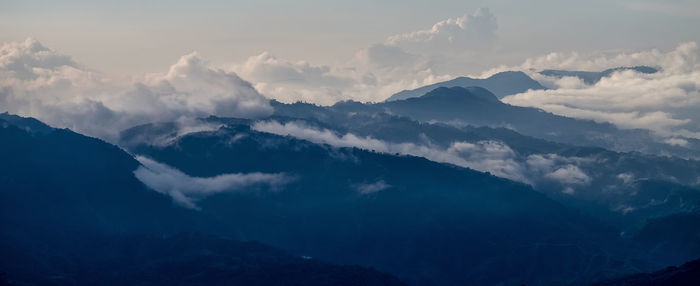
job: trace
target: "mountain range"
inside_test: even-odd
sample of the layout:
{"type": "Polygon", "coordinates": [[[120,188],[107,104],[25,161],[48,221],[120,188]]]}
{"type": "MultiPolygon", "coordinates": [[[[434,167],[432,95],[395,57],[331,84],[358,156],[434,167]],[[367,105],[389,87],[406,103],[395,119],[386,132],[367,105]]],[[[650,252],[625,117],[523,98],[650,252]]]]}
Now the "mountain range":
{"type": "MultiPolygon", "coordinates": [[[[202,285],[590,285],[650,285],[692,280],[698,272],[695,262],[666,269],[700,257],[700,162],[700,142],[687,137],[687,146],[670,145],[651,131],[620,129],[611,124],[563,117],[537,109],[504,104],[498,98],[542,86],[522,72],[505,72],[486,79],[463,78],[402,93],[380,103],[340,102],[331,106],[271,101],[274,115],[253,119],[212,116],[142,124],[121,131],[115,145],[65,129],[55,129],[37,120],[4,113],[0,116],[0,281],[12,285],[202,285]]],[[[583,79],[602,78],[626,67],[593,74],[565,71],[546,71],[548,76],[579,76],[583,79]]],[[[636,72],[656,72],[649,67],[633,67],[636,72]]]]}

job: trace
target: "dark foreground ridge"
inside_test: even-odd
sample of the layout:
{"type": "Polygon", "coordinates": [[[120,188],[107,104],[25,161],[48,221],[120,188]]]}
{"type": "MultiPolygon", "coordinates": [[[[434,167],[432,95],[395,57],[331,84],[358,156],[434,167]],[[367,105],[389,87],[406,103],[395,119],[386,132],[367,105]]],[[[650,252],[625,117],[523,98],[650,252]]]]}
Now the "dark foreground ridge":
{"type": "Polygon", "coordinates": [[[657,285],[672,286],[692,286],[700,284],[700,259],[683,264],[681,267],[669,267],[665,269],[651,273],[646,273],[638,274],[594,284],[596,286],[653,286],[657,285]]]}

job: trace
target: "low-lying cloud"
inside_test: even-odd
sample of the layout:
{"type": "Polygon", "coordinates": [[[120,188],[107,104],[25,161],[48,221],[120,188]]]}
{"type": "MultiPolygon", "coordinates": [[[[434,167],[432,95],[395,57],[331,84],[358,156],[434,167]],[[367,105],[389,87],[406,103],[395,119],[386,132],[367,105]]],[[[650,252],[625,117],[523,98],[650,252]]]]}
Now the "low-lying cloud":
{"type": "Polygon", "coordinates": [[[379,192],[387,189],[391,187],[391,185],[387,184],[384,180],[380,180],[376,182],[369,184],[355,184],[354,187],[357,191],[359,194],[366,195],[379,192]]]}
{"type": "Polygon", "coordinates": [[[141,156],[136,157],[142,166],[134,171],[134,175],[147,186],[156,191],[170,196],[177,203],[187,208],[198,209],[196,202],[201,199],[214,194],[229,192],[238,192],[248,190],[253,186],[277,187],[291,182],[293,178],[285,174],[250,173],[244,174],[224,174],[206,178],[189,176],[182,172],[176,169],[148,158],[141,156]]]}
{"type": "MultiPolygon", "coordinates": [[[[251,126],[253,130],[285,136],[290,136],[319,144],[326,144],[336,147],[352,147],[384,153],[393,154],[397,153],[425,158],[432,161],[451,164],[484,172],[488,172],[496,176],[533,185],[542,183],[550,185],[554,183],[573,195],[574,188],[588,185],[594,180],[579,167],[597,162],[592,158],[565,157],[554,154],[535,154],[524,157],[519,155],[505,143],[499,141],[487,140],[472,142],[457,141],[450,144],[447,148],[433,145],[429,143],[421,144],[407,142],[395,143],[368,137],[359,136],[351,133],[340,135],[331,130],[312,127],[302,121],[281,123],[277,121],[258,121],[251,126]]],[[[369,184],[365,191],[374,190],[369,184]]]]}
{"type": "Polygon", "coordinates": [[[523,174],[522,166],[515,160],[515,152],[502,142],[492,141],[480,141],[475,143],[463,142],[456,142],[445,148],[434,146],[419,145],[407,142],[401,143],[388,142],[370,137],[363,137],[348,133],[341,136],[328,129],[318,129],[308,126],[302,122],[288,122],[283,124],[276,121],[258,121],[251,128],[255,130],[285,136],[290,136],[320,144],[326,144],[337,147],[354,147],[384,153],[396,154],[396,153],[421,157],[437,162],[446,163],[491,173],[497,176],[523,182],[530,182],[523,174]]]}

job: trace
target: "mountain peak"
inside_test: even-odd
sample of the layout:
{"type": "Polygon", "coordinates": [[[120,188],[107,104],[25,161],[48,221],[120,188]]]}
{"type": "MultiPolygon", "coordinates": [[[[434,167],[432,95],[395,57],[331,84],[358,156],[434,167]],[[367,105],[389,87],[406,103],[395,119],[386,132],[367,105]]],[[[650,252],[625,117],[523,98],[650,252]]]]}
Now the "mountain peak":
{"type": "Polygon", "coordinates": [[[497,103],[500,103],[499,99],[491,92],[484,88],[476,86],[469,87],[439,87],[418,98],[440,98],[453,100],[466,101],[470,101],[474,100],[497,103]]]}
{"type": "Polygon", "coordinates": [[[45,134],[49,133],[55,129],[36,119],[29,117],[24,117],[7,113],[5,112],[0,114],[0,127],[6,128],[8,126],[13,126],[20,129],[24,130],[30,133],[37,134],[45,134]]]}
{"type": "Polygon", "coordinates": [[[430,85],[411,90],[404,90],[389,97],[386,101],[393,101],[421,96],[439,87],[463,87],[478,86],[487,89],[494,94],[497,98],[501,98],[510,95],[524,92],[531,89],[544,89],[544,87],[524,73],[520,71],[505,71],[493,75],[487,78],[482,79],[466,77],[458,77],[451,80],[430,85]]]}

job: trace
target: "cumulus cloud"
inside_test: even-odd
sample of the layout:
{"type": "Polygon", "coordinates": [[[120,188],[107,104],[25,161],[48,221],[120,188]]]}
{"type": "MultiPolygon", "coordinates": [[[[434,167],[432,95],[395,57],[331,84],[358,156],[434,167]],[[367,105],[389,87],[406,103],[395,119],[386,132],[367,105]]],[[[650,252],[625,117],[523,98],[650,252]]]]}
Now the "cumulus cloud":
{"type": "Polygon", "coordinates": [[[384,44],[389,46],[400,47],[404,50],[415,53],[423,54],[442,53],[461,53],[481,47],[487,46],[494,40],[496,31],[498,27],[497,22],[495,17],[488,8],[480,8],[470,15],[469,14],[456,18],[450,18],[438,22],[429,29],[416,31],[392,36],[388,37],[384,44]]]}
{"type": "Polygon", "coordinates": [[[251,187],[258,186],[276,187],[291,182],[293,178],[284,174],[251,173],[243,174],[224,174],[213,177],[202,178],[200,177],[191,177],[176,169],[148,158],[141,156],[136,156],[137,160],[142,164],[138,169],[134,171],[134,175],[147,186],[156,191],[170,196],[177,203],[187,208],[198,209],[196,202],[197,201],[211,195],[226,192],[238,192],[250,189],[251,187]]]}
{"type": "Polygon", "coordinates": [[[573,187],[591,184],[592,178],[583,171],[578,165],[582,165],[596,162],[594,158],[565,157],[555,154],[534,154],[527,157],[525,163],[526,168],[532,177],[555,181],[562,185],[566,186],[563,192],[569,194],[575,193],[573,187]]]}
{"type": "Polygon", "coordinates": [[[266,98],[259,94],[251,84],[243,80],[234,73],[211,67],[195,53],[184,56],[166,72],[151,74],[131,80],[121,80],[110,78],[81,66],[70,58],[44,46],[32,38],[22,42],[5,43],[0,49],[0,107],[5,111],[21,115],[36,117],[54,126],[69,128],[112,141],[121,129],[145,122],[172,120],[183,117],[213,115],[254,118],[271,114],[272,108],[266,98]]]}
{"type": "Polygon", "coordinates": [[[385,190],[391,187],[392,186],[388,184],[383,180],[379,180],[379,181],[369,184],[358,184],[354,185],[354,186],[358,193],[365,195],[374,193],[385,190]]]}
{"type": "Polygon", "coordinates": [[[667,138],[664,142],[670,145],[674,146],[678,146],[685,147],[689,145],[689,144],[688,140],[681,138],[667,138]]]}
{"type": "Polygon", "coordinates": [[[546,175],[548,177],[554,179],[566,184],[584,185],[589,183],[592,179],[587,175],[579,168],[573,165],[566,165],[566,166],[559,168],[552,172],[546,175]]]}
{"type": "MultiPolygon", "coordinates": [[[[537,107],[561,115],[613,123],[622,128],[640,128],[652,130],[663,136],[680,136],[700,138],[700,115],[697,111],[700,107],[700,55],[697,43],[683,43],[673,50],[665,52],[655,50],[632,53],[623,53],[611,56],[587,57],[576,53],[566,54],[553,53],[545,56],[527,60],[522,66],[509,68],[529,70],[534,78],[548,85],[550,89],[525,92],[504,98],[504,102],[515,105],[537,107]],[[592,85],[585,84],[578,79],[569,77],[559,78],[549,78],[535,72],[547,68],[598,71],[613,67],[645,65],[659,67],[660,71],[650,75],[629,70],[615,72],[592,85]]],[[[671,140],[666,143],[679,143],[683,143],[678,140],[671,140]]]]}
{"type": "Polygon", "coordinates": [[[278,58],[266,52],[249,58],[244,63],[230,65],[228,69],[255,83],[254,87],[267,97],[283,102],[290,103],[300,101],[326,105],[330,105],[342,100],[373,101],[380,101],[396,92],[406,89],[414,88],[452,78],[448,75],[436,75],[420,57],[406,53],[397,48],[378,44],[358,51],[355,56],[340,66],[314,65],[304,61],[290,61],[278,58]]]}
{"type": "Polygon", "coordinates": [[[244,63],[231,65],[230,69],[255,84],[255,88],[267,96],[285,102],[302,101],[325,105],[329,105],[341,100],[374,101],[382,101],[397,92],[451,79],[453,71],[462,71],[466,67],[475,67],[476,61],[484,65],[483,54],[489,53],[496,39],[497,22],[495,16],[488,9],[484,8],[460,17],[441,20],[428,29],[389,36],[384,42],[372,44],[358,51],[349,59],[336,66],[314,65],[304,61],[291,61],[280,59],[266,52],[249,58],[244,63]]]}

